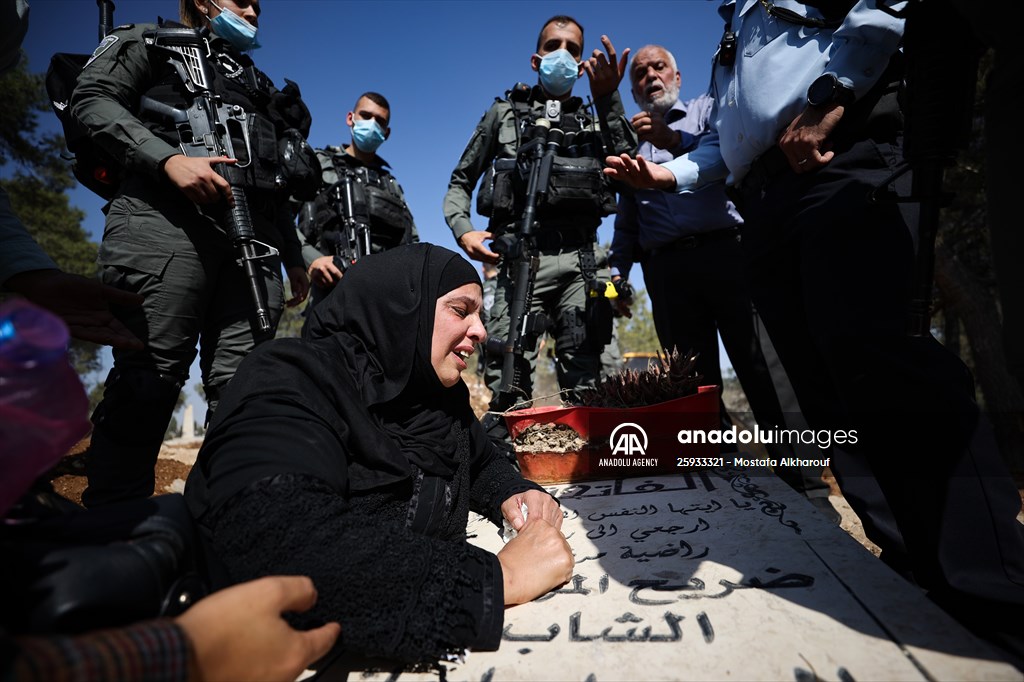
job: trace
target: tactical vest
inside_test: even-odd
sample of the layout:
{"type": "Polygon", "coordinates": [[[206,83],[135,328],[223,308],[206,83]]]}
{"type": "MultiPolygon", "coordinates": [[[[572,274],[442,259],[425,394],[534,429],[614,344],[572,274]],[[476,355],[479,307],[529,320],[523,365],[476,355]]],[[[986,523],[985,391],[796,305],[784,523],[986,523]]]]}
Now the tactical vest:
{"type": "MultiPolygon", "coordinates": [[[[600,132],[591,125],[592,119],[578,106],[574,111],[563,111],[557,126],[567,135],[562,148],[553,158],[551,177],[546,191],[535,210],[542,230],[545,225],[592,223],[595,228],[603,217],[616,211],[615,193],[603,172],[605,152],[600,132]]],[[[477,213],[490,219],[490,231],[503,231],[523,213],[530,165],[519,157],[494,160],[484,176],[477,195],[477,213]]],[[[540,115],[529,102],[507,101],[517,122],[517,133],[521,135],[534,126],[540,115]]]]}
{"type": "MultiPolygon", "coordinates": [[[[253,163],[245,180],[247,186],[264,189],[286,185],[292,194],[313,196],[319,187],[320,171],[313,152],[304,139],[308,134],[311,118],[297,86],[286,79],[287,85],[282,91],[274,90],[270,79],[255,67],[249,57],[235,51],[224,41],[213,38],[208,31],[204,34],[211,39],[211,61],[214,65],[214,90],[226,103],[237,104],[252,116],[248,126],[253,163]]],[[[69,105],[79,75],[92,59],[90,55],[59,53],[53,56],[46,77],[46,87],[53,109],[63,128],[67,147],[74,155],[73,172],[82,184],[106,199],[112,199],[116,194],[124,173],[122,164],[92,139],[91,132],[72,115],[69,105]]],[[[179,109],[186,109],[192,98],[166,55],[152,48],[150,54],[154,73],[158,74],[158,82],[143,94],[160,103],[179,109]]],[[[155,134],[173,147],[178,147],[180,142],[174,123],[152,113],[136,112],[142,123],[155,134]]],[[[116,42],[119,37],[112,35],[106,38],[94,55],[116,42]]],[[[162,22],[158,28],[184,28],[174,22],[162,22]]]]}
{"type": "MultiPolygon", "coordinates": [[[[248,132],[251,163],[246,170],[246,186],[261,190],[272,190],[279,186],[278,129],[270,113],[273,85],[270,79],[256,67],[250,57],[237,51],[224,40],[211,36],[207,31],[211,52],[208,58],[213,68],[213,82],[211,88],[225,104],[240,106],[249,116],[248,132]]],[[[156,84],[149,88],[144,95],[177,109],[186,109],[191,103],[193,97],[178,74],[160,51],[151,49],[150,57],[155,73],[159,74],[156,84]]],[[[172,146],[178,147],[179,134],[171,122],[142,114],[139,119],[149,130],[172,146]]],[[[236,149],[245,149],[245,141],[232,136],[236,149]]],[[[179,27],[174,22],[167,22],[160,27],[179,27]]]]}
{"type": "MultiPolygon", "coordinates": [[[[374,250],[386,250],[411,241],[413,220],[399,185],[391,174],[359,164],[351,164],[343,153],[331,153],[332,163],[340,178],[343,173],[352,173],[357,183],[354,212],[358,216],[365,216],[370,223],[371,240],[374,250]]],[[[331,188],[325,188],[314,201],[315,225],[300,225],[300,228],[311,243],[317,244],[321,251],[330,251],[321,244],[324,234],[340,229],[339,224],[342,219],[330,197],[331,188]]]]}

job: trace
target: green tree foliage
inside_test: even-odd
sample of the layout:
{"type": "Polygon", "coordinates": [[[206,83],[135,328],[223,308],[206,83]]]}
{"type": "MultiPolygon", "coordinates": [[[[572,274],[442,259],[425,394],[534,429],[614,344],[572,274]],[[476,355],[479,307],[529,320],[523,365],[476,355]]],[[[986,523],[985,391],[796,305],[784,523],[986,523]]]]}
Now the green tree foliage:
{"type": "Polygon", "coordinates": [[[634,301],[631,308],[633,314],[632,318],[621,317],[616,319],[616,331],[621,352],[656,352],[661,350],[648,300],[645,290],[639,289],[634,293],[634,301]]]}
{"type": "MultiPolygon", "coordinates": [[[[61,156],[65,141],[60,135],[44,134],[39,130],[40,115],[49,115],[48,100],[45,93],[42,75],[30,73],[24,58],[18,66],[0,77],[0,92],[4,93],[5,104],[0,107],[0,164],[4,177],[0,184],[10,196],[12,206],[28,230],[62,270],[89,277],[96,276],[97,245],[91,242],[81,225],[85,213],[70,205],[65,191],[76,185],[68,164],[61,156]]],[[[100,355],[97,345],[75,341],[71,347],[71,359],[80,375],[92,374],[100,368],[100,355]]]]}

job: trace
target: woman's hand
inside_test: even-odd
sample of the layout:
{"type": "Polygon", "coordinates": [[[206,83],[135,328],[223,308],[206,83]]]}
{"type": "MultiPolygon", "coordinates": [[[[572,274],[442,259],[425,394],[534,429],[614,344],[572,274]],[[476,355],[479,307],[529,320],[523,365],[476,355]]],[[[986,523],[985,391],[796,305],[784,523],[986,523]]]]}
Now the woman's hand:
{"type": "Polygon", "coordinates": [[[503,516],[517,532],[526,524],[520,508],[524,502],[527,506],[527,515],[530,520],[537,519],[544,519],[557,530],[561,527],[563,520],[563,515],[560,507],[551,495],[545,492],[532,489],[511,496],[503,502],[500,508],[503,516]]]}
{"type": "Polygon", "coordinates": [[[508,542],[497,556],[502,568],[504,589],[504,602],[506,606],[528,602],[567,582],[572,576],[574,560],[570,547],[560,532],[547,520],[534,516],[530,506],[529,520],[520,528],[517,536],[508,542]]]}

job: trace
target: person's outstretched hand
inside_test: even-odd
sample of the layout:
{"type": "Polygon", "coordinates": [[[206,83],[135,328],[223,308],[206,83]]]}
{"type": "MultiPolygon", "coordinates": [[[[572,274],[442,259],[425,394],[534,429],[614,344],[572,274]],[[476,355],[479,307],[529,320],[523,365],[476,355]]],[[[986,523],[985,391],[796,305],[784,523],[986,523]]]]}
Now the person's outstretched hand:
{"type": "Polygon", "coordinates": [[[641,156],[633,158],[626,154],[606,157],[606,166],[603,170],[604,174],[615,180],[621,181],[637,189],[661,189],[667,191],[675,191],[677,182],[674,174],[668,169],[660,165],[648,161],[641,156]]]}
{"type": "Polygon", "coordinates": [[[242,680],[277,680],[291,682],[310,664],[325,655],[333,645],[340,633],[340,624],[330,623],[310,631],[296,631],[280,615],[286,611],[306,611],[316,603],[317,595],[313,582],[306,576],[276,576],[263,578],[231,587],[204,598],[175,620],[189,638],[193,646],[196,678],[208,682],[242,680]]]}
{"type": "Polygon", "coordinates": [[[32,302],[56,314],[67,324],[71,336],[77,339],[128,350],[138,350],[143,348],[143,343],[114,316],[109,306],[138,307],[144,300],[142,296],[111,287],[95,280],[53,269],[22,272],[11,277],[3,283],[5,288],[20,294],[32,302]]]}

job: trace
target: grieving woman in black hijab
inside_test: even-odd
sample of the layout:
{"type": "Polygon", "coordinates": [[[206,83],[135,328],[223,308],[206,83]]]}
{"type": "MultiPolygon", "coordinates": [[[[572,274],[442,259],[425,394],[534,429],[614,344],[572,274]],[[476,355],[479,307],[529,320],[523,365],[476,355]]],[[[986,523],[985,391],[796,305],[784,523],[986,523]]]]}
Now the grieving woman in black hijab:
{"type": "Polygon", "coordinates": [[[528,601],[569,580],[574,561],[559,529],[563,518],[557,503],[538,486],[523,479],[486,438],[469,405],[469,394],[460,376],[474,347],[486,337],[480,317],[482,291],[475,268],[455,253],[429,244],[413,244],[361,259],[311,316],[304,339],[282,339],[258,347],[243,363],[220,406],[184,492],[206,541],[234,583],[274,573],[310,575],[319,593],[315,608],[292,619],[300,628],[339,620],[343,647],[354,653],[419,663],[464,649],[496,649],[501,637],[504,606],[528,601]],[[520,532],[497,556],[466,543],[468,510],[479,511],[498,525],[504,515],[520,532]],[[528,505],[528,521],[523,523],[521,503],[528,505]]]}

